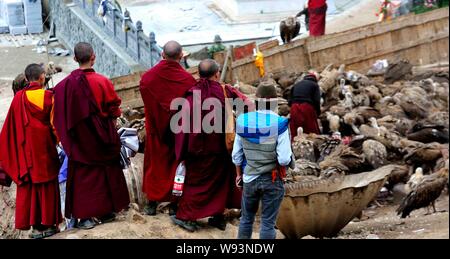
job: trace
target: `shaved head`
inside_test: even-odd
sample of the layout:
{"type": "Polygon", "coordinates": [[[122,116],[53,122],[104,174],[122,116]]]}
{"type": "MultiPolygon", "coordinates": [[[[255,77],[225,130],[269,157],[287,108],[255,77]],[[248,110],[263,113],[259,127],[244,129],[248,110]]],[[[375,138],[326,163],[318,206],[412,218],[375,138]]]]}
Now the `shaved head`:
{"type": "Polygon", "coordinates": [[[220,70],[220,66],[215,60],[209,59],[205,59],[207,60],[204,60],[200,63],[198,68],[200,77],[209,79],[210,78],[217,74],[220,70]]]}
{"type": "Polygon", "coordinates": [[[181,59],[183,54],[182,46],[177,42],[175,41],[170,41],[166,43],[163,49],[163,52],[165,59],[177,61],[181,59]]]}
{"type": "Polygon", "coordinates": [[[41,65],[37,64],[31,64],[27,66],[25,70],[25,76],[28,81],[31,82],[39,81],[42,75],[45,74],[45,70],[44,69],[41,65]]]}
{"type": "Polygon", "coordinates": [[[81,42],[75,45],[74,52],[76,61],[81,65],[85,64],[91,61],[93,54],[94,56],[94,51],[90,43],[81,42]]]}

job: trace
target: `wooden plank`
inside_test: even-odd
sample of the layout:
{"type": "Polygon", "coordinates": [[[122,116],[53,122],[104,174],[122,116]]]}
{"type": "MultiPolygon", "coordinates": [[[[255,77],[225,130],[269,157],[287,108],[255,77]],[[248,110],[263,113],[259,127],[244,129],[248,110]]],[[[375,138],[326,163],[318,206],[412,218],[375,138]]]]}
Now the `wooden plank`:
{"type": "Polygon", "coordinates": [[[279,46],[279,42],[278,39],[276,39],[262,43],[258,45],[260,51],[262,51],[262,52],[279,46]]]}
{"type": "Polygon", "coordinates": [[[352,58],[347,59],[346,58],[345,63],[349,64],[356,63],[369,59],[375,58],[381,56],[407,49],[408,49],[426,44],[428,44],[438,40],[448,38],[449,35],[445,33],[441,33],[441,34],[436,35],[429,39],[422,39],[418,41],[412,42],[406,42],[402,44],[395,45],[390,48],[383,49],[375,52],[373,52],[365,56],[360,56],[352,58]]]}

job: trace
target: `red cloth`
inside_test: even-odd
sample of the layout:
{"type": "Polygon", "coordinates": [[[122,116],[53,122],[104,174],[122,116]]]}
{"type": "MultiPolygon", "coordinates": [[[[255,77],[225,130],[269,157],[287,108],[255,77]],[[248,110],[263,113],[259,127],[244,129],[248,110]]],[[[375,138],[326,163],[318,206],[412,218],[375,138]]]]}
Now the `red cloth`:
{"type": "Polygon", "coordinates": [[[30,182],[35,183],[45,183],[57,178],[59,171],[59,161],[56,149],[56,140],[53,134],[50,122],[50,115],[52,107],[52,92],[46,91],[44,95],[44,108],[43,110],[28,101],[25,91],[41,89],[40,85],[32,84],[23,91],[19,91],[14,98],[1,132],[0,137],[0,163],[2,168],[17,185],[30,182]]]}
{"type": "Polygon", "coordinates": [[[119,102],[113,108],[110,103],[107,111],[98,105],[98,103],[106,103],[106,96],[111,96],[116,94],[112,93],[104,94],[113,90],[104,87],[102,91],[92,91],[92,89],[103,88],[107,79],[100,75],[91,75],[95,72],[92,70],[75,70],[65,79],[56,86],[54,90],[54,116],[53,120],[55,129],[64,149],[70,160],[92,165],[107,164],[112,161],[120,160],[120,151],[121,145],[114,121],[117,117],[117,113],[119,102]],[[87,75],[93,78],[103,78],[97,81],[95,80],[88,81],[87,75]],[[95,97],[94,93],[101,94],[95,97]]]}
{"type": "Polygon", "coordinates": [[[326,0],[309,0],[308,4],[308,8],[316,8],[324,6],[326,4],[326,0]]]}
{"type": "Polygon", "coordinates": [[[129,195],[124,175],[120,163],[120,151],[121,143],[115,127],[114,121],[120,113],[120,101],[110,84],[109,80],[91,70],[76,70],[59,84],[55,88],[54,124],[65,151],[69,158],[66,198],[66,217],[84,218],[101,217],[112,212],[118,212],[127,208],[129,201],[129,195]]]}
{"type": "Polygon", "coordinates": [[[310,21],[310,35],[313,36],[320,36],[325,34],[326,21],[327,5],[325,0],[309,0],[308,9],[309,14],[310,18],[309,23],[310,21]]]}
{"type": "Polygon", "coordinates": [[[313,106],[308,103],[304,103],[300,104],[298,103],[294,103],[291,108],[291,115],[290,126],[291,136],[293,140],[297,135],[297,128],[302,127],[305,134],[315,133],[316,134],[320,134],[320,129],[318,123],[318,119],[317,114],[313,106]]]}
{"type": "MultiPolygon", "coordinates": [[[[177,156],[179,160],[184,160],[186,164],[186,179],[182,197],[178,205],[177,218],[183,220],[192,221],[206,217],[220,215],[224,213],[225,208],[240,208],[242,192],[235,185],[236,171],[225,145],[225,133],[212,133],[208,134],[202,131],[199,133],[181,133],[176,135],[176,144],[177,156]]],[[[201,79],[189,92],[187,98],[190,105],[189,112],[192,118],[194,102],[193,92],[197,90],[201,91],[201,105],[206,98],[216,98],[222,103],[222,125],[225,125],[225,109],[224,104],[225,100],[222,87],[219,83],[205,79],[201,79]]],[[[238,95],[227,86],[227,94],[229,98],[238,98],[238,95]]],[[[212,109],[202,111],[202,122],[206,115],[211,113],[212,109]]],[[[191,121],[191,130],[195,128],[191,121]]]]}
{"type": "Polygon", "coordinates": [[[13,100],[0,136],[0,165],[17,185],[16,210],[16,229],[27,230],[34,225],[54,226],[61,222],[58,178],[59,168],[59,161],[56,149],[56,141],[51,129],[50,118],[52,106],[52,92],[44,91],[43,110],[28,101],[26,92],[30,90],[37,90],[42,88],[37,83],[31,83],[29,87],[17,93],[13,100]]]}
{"type": "Polygon", "coordinates": [[[60,204],[59,184],[57,178],[49,182],[37,184],[27,183],[17,186],[15,222],[16,229],[23,230],[29,230],[31,226],[41,225],[49,227],[58,225],[62,222],[62,218],[60,204]]]}
{"type": "Polygon", "coordinates": [[[145,154],[144,169],[143,190],[149,200],[159,202],[172,201],[172,191],[175,173],[178,164],[175,155],[173,135],[170,134],[170,121],[171,117],[170,104],[176,98],[182,97],[196,82],[192,75],[187,72],[176,62],[164,60],[144,74],[141,81],[140,86],[141,95],[145,106],[146,126],[147,135],[145,154]]]}
{"type": "Polygon", "coordinates": [[[103,76],[97,73],[93,70],[86,70],[85,75],[89,84],[90,88],[95,99],[98,107],[100,107],[100,114],[104,117],[110,116],[116,118],[121,116],[121,109],[120,111],[121,100],[118,96],[114,89],[114,86],[110,80],[103,76]]]}

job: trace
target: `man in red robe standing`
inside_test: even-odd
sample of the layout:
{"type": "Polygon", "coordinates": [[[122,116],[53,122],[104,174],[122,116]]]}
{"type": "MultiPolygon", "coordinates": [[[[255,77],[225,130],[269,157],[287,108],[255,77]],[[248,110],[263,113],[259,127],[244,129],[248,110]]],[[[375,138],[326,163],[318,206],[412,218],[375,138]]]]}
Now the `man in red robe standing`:
{"type": "Polygon", "coordinates": [[[220,66],[213,60],[203,60],[199,66],[199,73],[201,78],[193,88],[187,93],[186,102],[182,109],[182,113],[188,114],[190,119],[190,128],[182,124],[183,129],[176,136],[176,143],[177,161],[185,161],[186,171],[186,176],[183,193],[178,205],[177,215],[172,217],[174,223],[187,230],[193,232],[198,229],[197,220],[209,217],[209,225],[225,230],[226,222],[223,216],[225,209],[240,208],[242,192],[235,186],[236,171],[226,145],[225,128],[211,130],[200,126],[209,125],[213,127],[218,125],[225,126],[225,101],[225,92],[227,98],[234,99],[241,98],[231,87],[223,86],[218,82],[220,78],[220,66]],[[206,105],[205,100],[211,104],[211,100],[215,100],[219,107],[206,105]],[[211,114],[221,114],[222,122],[216,121],[219,117],[211,118],[211,114]],[[201,116],[194,114],[196,110],[201,112],[201,116]],[[206,110],[202,109],[203,105],[210,108],[206,110]],[[200,124],[196,123],[196,118],[201,120],[200,124]],[[196,93],[200,95],[195,98],[196,93]]]}
{"type": "Polygon", "coordinates": [[[314,36],[314,37],[323,35],[325,34],[326,20],[326,15],[328,7],[326,1],[327,0],[309,0],[308,4],[309,20],[310,36],[314,36]]]}
{"type": "Polygon", "coordinates": [[[121,142],[115,127],[115,121],[121,114],[120,106],[121,101],[115,92],[112,83],[105,77],[95,72],[93,68],[96,56],[91,45],[87,43],[79,43],[74,47],[75,59],[79,64],[79,69],[75,70],[65,79],[55,87],[54,102],[54,125],[65,152],[69,158],[67,182],[65,218],[75,218],[80,219],[78,227],[82,229],[89,229],[95,226],[94,217],[103,223],[115,220],[115,213],[119,212],[128,207],[130,200],[125,179],[120,162],[120,154],[121,142]]]}
{"type": "Polygon", "coordinates": [[[173,134],[170,131],[170,122],[171,116],[170,105],[173,100],[183,96],[196,82],[192,75],[185,71],[180,64],[183,54],[182,48],[180,44],[174,41],[170,41],[164,47],[162,55],[164,59],[143,75],[140,85],[141,94],[145,106],[146,126],[146,143],[144,167],[144,171],[143,190],[146,194],[149,201],[148,205],[144,209],[146,214],[151,215],[156,215],[157,202],[171,202],[170,210],[170,214],[174,214],[176,210],[175,200],[172,195],[172,191],[177,164],[175,155],[173,134]]]}
{"type": "Polygon", "coordinates": [[[53,93],[43,90],[45,82],[45,71],[39,64],[31,64],[25,69],[25,74],[28,84],[24,89],[17,92],[13,100],[0,136],[0,167],[17,185],[15,227],[20,230],[28,230],[33,227],[30,238],[45,238],[58,233],[58,224],[62,222],[62,217],[60,211],[59,186],[58,180],[59,162],[56,146],[56,139],[51,124],[51,113],[53,105],[53,93]]]}

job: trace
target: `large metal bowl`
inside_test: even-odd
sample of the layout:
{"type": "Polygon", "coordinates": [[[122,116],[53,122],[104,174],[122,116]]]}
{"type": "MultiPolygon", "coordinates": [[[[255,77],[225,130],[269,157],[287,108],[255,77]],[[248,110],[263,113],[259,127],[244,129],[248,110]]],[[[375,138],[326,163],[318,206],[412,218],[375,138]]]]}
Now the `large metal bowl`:
{"type": "Polygon", "coordinates": [[[339,232],[353,219],[365,209],[372,200],[374,200],[392,171],[393,166],[386,166],[372,172],[350,175],[334,180],[323,180],[295,183],[285,185],[286,191],[285,197],[281,205],[277,223],[278,229],[289,239],[298,239],[309,235],[318,238],[329,238],[336,237],[339,232]]]}

